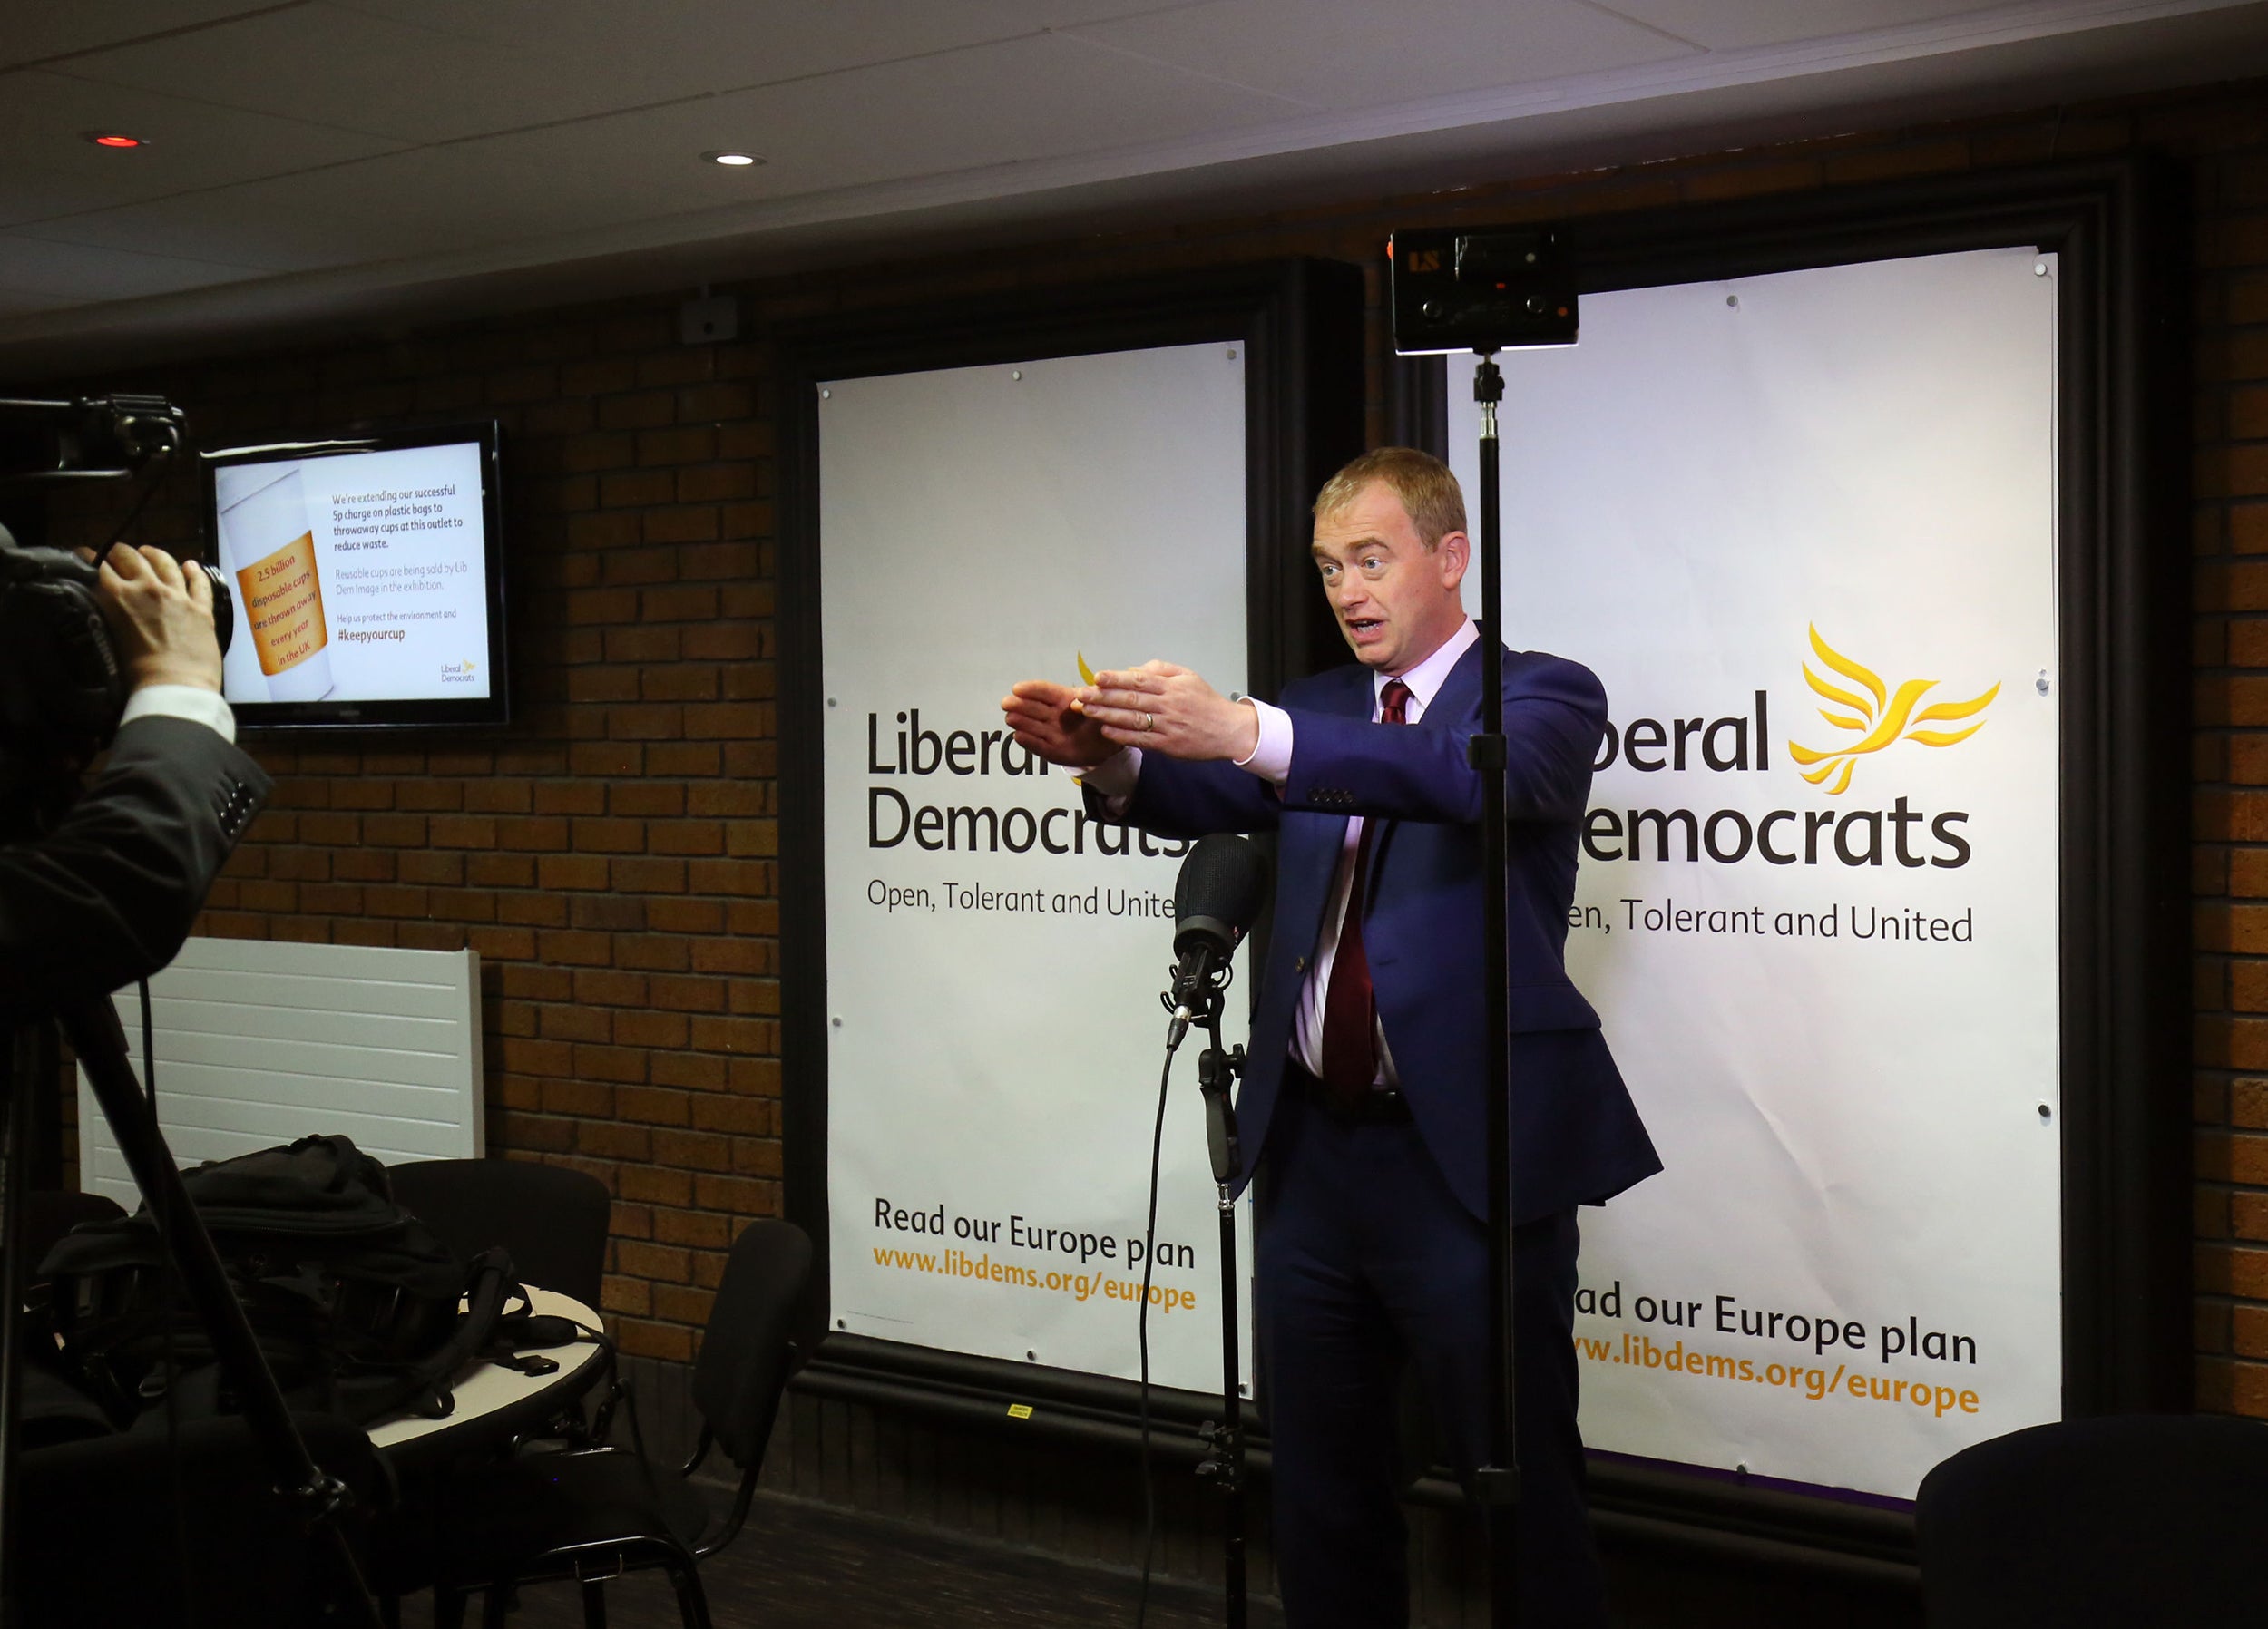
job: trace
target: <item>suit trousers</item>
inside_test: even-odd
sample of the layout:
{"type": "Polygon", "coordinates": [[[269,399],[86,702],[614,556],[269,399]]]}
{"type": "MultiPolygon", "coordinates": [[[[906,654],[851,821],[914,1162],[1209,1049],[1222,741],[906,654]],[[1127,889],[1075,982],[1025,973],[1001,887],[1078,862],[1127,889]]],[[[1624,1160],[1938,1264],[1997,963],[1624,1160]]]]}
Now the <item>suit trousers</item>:
{"type": "MultiPolygon", "coordinates": [[[[1280,1588],[1290,1629],[1398,1629],[1409,1622],[1406,1532],[1397,1496],[1404,1474],[1397,1438],[1396,1390],[1405,1365],[1413,1365],[1447,1457],[1462,1477],[1486,1460],[1488,1445],[1488,1229],[1456,1199],[1412,1123],[1347,1123],[1287,1080],[1262,1158],[1255,1294],[1273,1464],[1274,1534],[1280,1588]]],[[[1593,1629],[1606,1623],[1603,1584],[1587,1516],[1571,1321],[1579,1232],[1571,1207],[1516,1227],[1514,1234],[1516,1413],[1522,1492],[1518,1515],[1520,1622],[1544,1629],[1593,1629]]]]}

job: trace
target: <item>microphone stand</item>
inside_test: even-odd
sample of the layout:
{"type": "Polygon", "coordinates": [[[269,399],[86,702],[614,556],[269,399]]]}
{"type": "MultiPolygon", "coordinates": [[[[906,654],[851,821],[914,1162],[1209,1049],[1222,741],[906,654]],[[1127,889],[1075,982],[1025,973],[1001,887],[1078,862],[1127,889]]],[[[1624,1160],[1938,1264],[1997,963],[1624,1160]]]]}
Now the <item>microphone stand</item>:
{"type": "Polygon", "coordinates": [[[1473,389],[1482,416],[1479,443],[1484,615],[1481,627],[1483,727],[1469,743],[1469,763],[1481,773],[1483,794],[1483,911],[1490,1254],[1489,1346],[1491,1397],[1488,1460],[1476,1473],[1475,1485],[1487,1523],[1491,1625],[1503,1629],[1517,1623],[1518,1542],[1516,1522],[1520,1487],[1517,1439],[1510,1118],[1510,1074],[1508,922],[1507,750],[1503,725],[1498,410],[1504,386],[1492,347],[1481,352],[1473,389]]]}
{"type": "Polygon", "coordinates": [[[1246,1629],[1247,1600],[1245,1493],[1246,1460],[1239,1383],[1240,1349],[1234,1185],[1243,1163],[1231,1092],[1246,1064],[1245,1048],[1222,1049],[1220,1026],[1224,990],[1217,973],[1183,991],[1168,1029],[1168,1053],[1175,1051],[1192,1023],[1205,1031],[1208,1041],[1198,1058],[1198,1084],[1205,1105],[1209,1160],[1216,1185],[1221,1273],[1222,1419],[1200,1422],[1198,1433],[1211,1452],[1195,1468],[1198,1478],[1210,1482],[1221,1494],[1226,1624],[1231,1629],[1246,1629]]]}

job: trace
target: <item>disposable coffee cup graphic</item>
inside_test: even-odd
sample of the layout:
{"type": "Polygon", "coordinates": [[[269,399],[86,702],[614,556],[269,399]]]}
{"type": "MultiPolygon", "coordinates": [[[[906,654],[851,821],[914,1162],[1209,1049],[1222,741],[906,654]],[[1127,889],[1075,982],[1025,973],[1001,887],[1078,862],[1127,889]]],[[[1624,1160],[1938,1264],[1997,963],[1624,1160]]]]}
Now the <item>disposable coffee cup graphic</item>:
{"type": "MultiPolygon", "coordinates": [[[[240,475],[235,490],[220,492],[219,534],[223,568],[235,579],[244,627],[240,641],[255,657],[269,700],[314,700],[327,695],[333,687],[326,620],[318,564],[298,466],[269,477],[269,470],[226,471],[223,475],[240,475]]],[[[241,675],[249,685],[249,666],[241,675]]]]}

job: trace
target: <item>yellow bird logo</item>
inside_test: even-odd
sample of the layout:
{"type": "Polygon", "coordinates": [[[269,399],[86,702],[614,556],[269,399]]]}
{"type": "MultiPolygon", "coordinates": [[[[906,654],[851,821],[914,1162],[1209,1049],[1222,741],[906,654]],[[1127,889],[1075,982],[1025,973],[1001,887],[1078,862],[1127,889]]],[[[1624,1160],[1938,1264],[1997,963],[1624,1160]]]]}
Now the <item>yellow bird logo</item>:
{"type": "Polygon", "coordinates": [[[1804,676],[1812,690],[1835,707],[1819,709],[1828,725],[1862,736],[1856,743],[1815,752],[1791,740],[1786,747],[1810,784],[1823,785],[1828,795],[1840,795],[1849,786],[1856,759],[1905,739],[1931,747],[1950,746],[1980,730],[1984,718],[1953,731],[1918,727],[1930,723],[1955,723],[1976,717],[1997,697],[1999,684],[1967,701],[1941,702],[1916,711],[1917,705],[1938,680],[1906,680],[1892,695],[1880,676],[1829,647],[1813,626],[1809,630],[1810,647],[1825,667],[1864,690],[1859,695],[1828,681],[1804,664],[1804,676]]]}

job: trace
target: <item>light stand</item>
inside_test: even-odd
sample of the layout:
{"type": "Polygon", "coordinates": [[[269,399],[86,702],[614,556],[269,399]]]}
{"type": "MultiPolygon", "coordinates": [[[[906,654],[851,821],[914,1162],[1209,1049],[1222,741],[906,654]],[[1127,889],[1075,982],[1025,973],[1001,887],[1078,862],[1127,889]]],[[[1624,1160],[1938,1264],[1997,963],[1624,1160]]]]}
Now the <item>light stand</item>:
{"type": "Polygon", "coordinates": [[[1477,353],[1474,398],[1480,407],[1479,466],[1483,617],[1481,622],[1482,728],[1469,743],[1469,761],[1482,783],[1483,909],[1490,1258],[1489,1350],[1491,1385],[1488,1459],[1474,1474],[1474,1489],[1487,1525],[1491,1625],[1505,1629],[1516,1623],[1519,1556],[1516,1520],[1520,1495],[1514,1357],[1514,1271],[1510,1133],[1510,1063],[1508,922],[1507,746],[1503,729],[1499,405],[1504,385],[1494,354],[1506,346],[1571,346],[1579,334],[1574,279],[1556,232],[1547,228],[1399,233],[1388,244],[1395,347],[1401,354],[1477,353]]]}
{"type": "Polygon", "coordinates": [[[1506,745],[1503,731],[1498,409],[1504,387],[1492,349],[1482,354],[1473,386],[1481,408],[1480,467],[1483,610],[1479,638],[1482,655],[1482,731],[1469,743],[1469,760],[1483,779],[1484,977],[1487,1003],[1488,1195],[1490,1215],[1490,1453],[1474,1478],[1488,1530],[1491,1622],[1499,1629],[1517,1623],[1519,1481],[1513,1331],[1513,1272],[1509,1097],[1510,1092],[1508,928],[1509,851],[1506,827],[1506,745]]]}
{"type": "MultiPolygon", "coordinates": [[[[209,1235],[197,1216],[151,1107],[131,1069],[116,1012],[105,1000],[72,1004],[56,1015],[163,1239],[184,1289],[205,1325],[221,1371],[268,1468],[277,1496],[296,1507],[304,1529],[330,1554],[345,1621],[379,1629],[380,1618],[337,1519],[352,1502],[347,1488],[316,1465],[300,1437],[209,1235]]],[[[0,1332],[8,1341],[0,1360],[0,1529],[11,1538],[0,1560],[15,1556],[12,1527],[20,1497],[16,1425],[21,1381],[18,1313],[28,1264],[21,1260],[29,1093],[55,1087],[28,1066],[38,1051],[32,1027],[20,1026],[13,1039],[5,1100],[5,1283],[0,1284],[0,1332]]],[[[5,1576],[0,1574],[0,1599],[14,1606],[5,1576]]]]}

